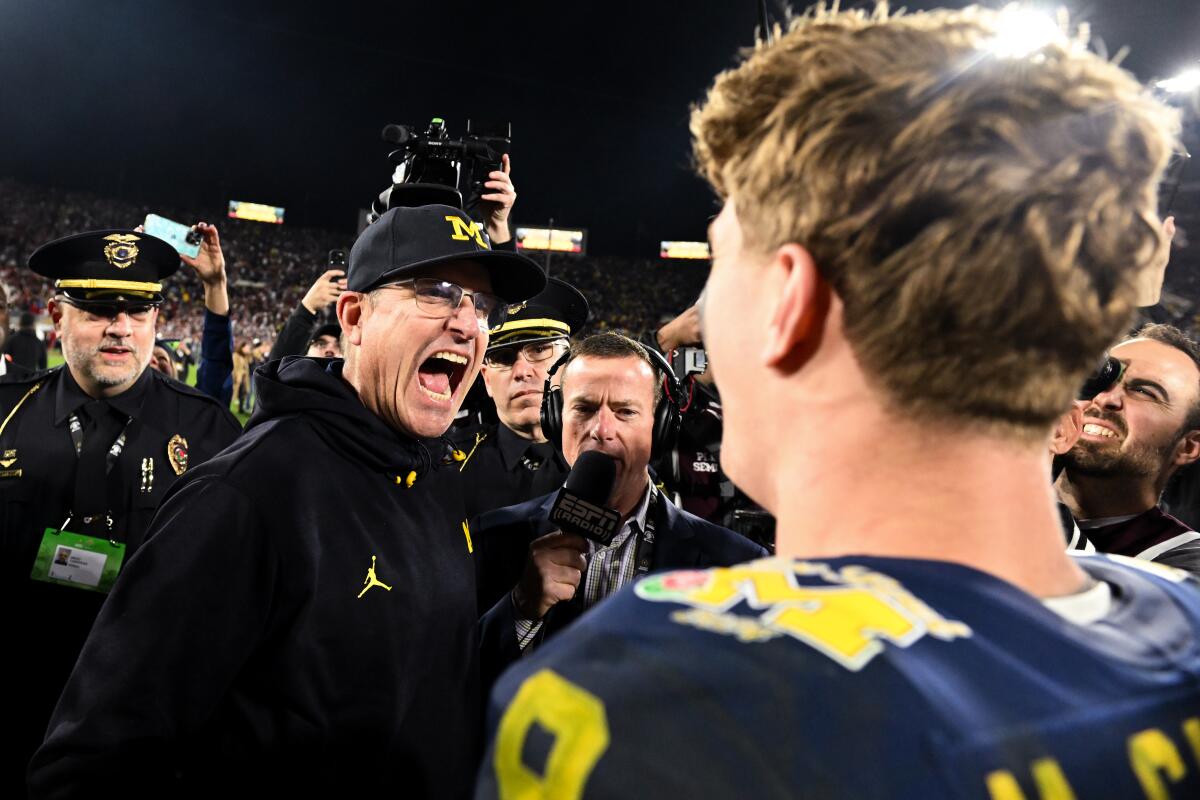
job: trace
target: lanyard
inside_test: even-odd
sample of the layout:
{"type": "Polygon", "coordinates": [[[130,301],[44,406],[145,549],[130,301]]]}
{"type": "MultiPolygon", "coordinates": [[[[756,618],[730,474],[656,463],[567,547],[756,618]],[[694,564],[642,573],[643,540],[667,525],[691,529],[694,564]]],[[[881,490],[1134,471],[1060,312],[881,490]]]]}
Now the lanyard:
{"type": "MultiPolygon", "coordinates": [[[[110,474],[125,445],[128,430],[133,422],[134,417],[129,417],[117,438],[114,442],[106,455],[106,476],[110,474]]],[[[77,414],[73,411],[69,418],[69,430],[77,457],[81,455],[83,440],[82,432],[83,426],[77,414]]]]}
{"type": "MultiPolygon", "coordinates": [[[[85,524],[90,523],[95,519],[103,519],[107,526],[109,540],[116,544],[113,532],[113,509],[121,506],[120,489],[120,481],[113,479],[112,470],[124,448],[129,430],[135,418],[128,417],[118,436],[105,455],[105,471],[107,495],[107,512],[101,517],[96,516],[92,507],[97,499],[89,488],[83,494],[85,499],[83,504],[87,509],[84,514],[89,515],[82,518],[85,524]]],[[[82,453],[83,435],[83,426],[77,414],[73,412],[69,418],[69,430],[78,460],[82,453]]],[[[74,499],[67,518],[60,526],[60,530],[67,527],[80,505],[80,481],[83,477],[77,475],[74,499]]],[[[100,432],[98,422],[94,433],[100,432]]]]}
{"type": "Polygon", "coordinates": [[[641,536],[637,538],[635,553],[635,574],[639,576],[647,574],[651,570],[655,540],[656,524],[655,522],[659,493],[655,486],[650,486],[650,496],[644,529],[641,536]]]}

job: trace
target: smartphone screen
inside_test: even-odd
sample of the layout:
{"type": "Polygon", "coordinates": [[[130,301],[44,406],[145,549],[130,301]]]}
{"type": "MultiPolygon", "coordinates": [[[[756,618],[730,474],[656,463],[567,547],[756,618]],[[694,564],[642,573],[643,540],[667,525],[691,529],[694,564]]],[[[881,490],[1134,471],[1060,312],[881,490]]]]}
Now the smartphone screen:
{"type": "Polygon", "coordinates": [[[187,236],[191,229],[187,226],[154,214],[148,214],[145,220],[144,227],[146,233],[157,237],[169,243],[181,254],[194,258],[198,255],[200,247],[199,243],[191,244],[187,241],[187,236]]]}

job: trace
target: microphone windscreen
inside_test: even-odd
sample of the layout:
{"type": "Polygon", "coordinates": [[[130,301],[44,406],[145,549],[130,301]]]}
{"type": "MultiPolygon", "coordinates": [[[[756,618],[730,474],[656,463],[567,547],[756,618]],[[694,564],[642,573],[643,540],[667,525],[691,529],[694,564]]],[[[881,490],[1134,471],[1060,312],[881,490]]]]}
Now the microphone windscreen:
{"type": "Polygon", "coordinates": [[[616,475],[616,462],[612,457],[598,451],[590,450],[580,454],[567,477],[564,487],[567,491],[582,499],[600,506],[606,506],[612,490],[616,475]]]}
{"type": "Polygon", "coordinates": [[[607,547],[621,529],[621,514],[607,506],[608,499],[612,492],[616,474],[616,463],[613,458],[597,451],[585,451],[575,462],[562,489],[558,493],[551,509],[550,520],[564,532],[580,535],[607,547]]]}

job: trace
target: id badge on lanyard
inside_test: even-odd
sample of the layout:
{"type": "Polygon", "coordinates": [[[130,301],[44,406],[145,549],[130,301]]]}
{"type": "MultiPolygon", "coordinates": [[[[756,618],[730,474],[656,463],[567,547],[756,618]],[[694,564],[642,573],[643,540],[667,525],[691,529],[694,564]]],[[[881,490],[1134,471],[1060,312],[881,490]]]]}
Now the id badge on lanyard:
{"type": "Polygon", "coordinates": [[[49,583],[105,593],[109,591],[116,579],[125,555],[125,544],[106,539],[79,534],[48,527],[44,532],[31,575],[32,579],[49,583]]]}
{"type": "MultiPolygon", "coordinates": [[[[47,527],[44,532],[30,577],[35,580],[91,591],[107,593],[114,583],[124,559],[126,548],[124,543],[116,541],[112,533],[112,511],[102,517],[108,523],[109,537],[105,538],[76,533],[66,530],[70,517],[59,528],[47,527]]],[[[133,419],[129,418],[106,455],[105,480],[111,474],[124,447],[128,431],[133,419]]],[[[82,452],[82,425],[77,415],[71,414],[69,429],[77,457],[82,452]]]]}

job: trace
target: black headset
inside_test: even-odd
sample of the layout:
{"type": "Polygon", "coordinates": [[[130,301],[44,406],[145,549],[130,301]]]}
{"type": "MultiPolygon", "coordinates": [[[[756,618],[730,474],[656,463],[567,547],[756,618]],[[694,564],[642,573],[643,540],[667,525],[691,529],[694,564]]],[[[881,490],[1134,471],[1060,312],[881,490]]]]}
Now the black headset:
{"type": "MultiPolygon", "coordinates": [[[[665,357],[654,349],[648,347],[644,350],[659,374],[659,379],[666,383],[664,392],[654,411],[651,458],[655,458],[674,447],[680,427],[681,417],[679,402],[681,387],[665,357]]],[[[540,415],[542,435],[558,449],[562,451],[563,413],[563,399],[560,387],[552,387],[552,377],[571,357],[573,353],[569,350],[556,360],[549,370],[545,381],[540,415]]]]}

